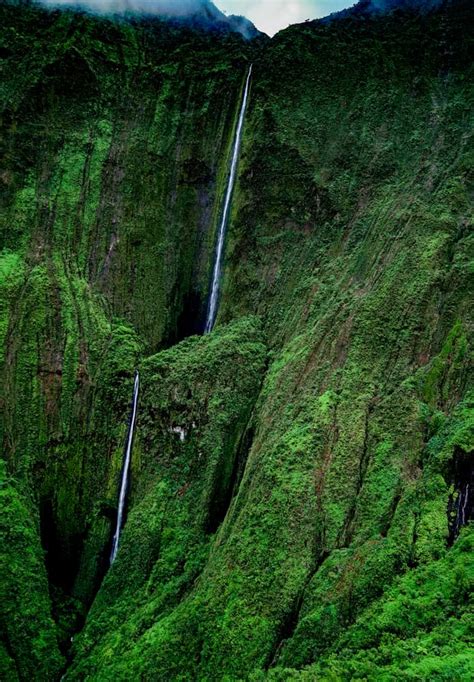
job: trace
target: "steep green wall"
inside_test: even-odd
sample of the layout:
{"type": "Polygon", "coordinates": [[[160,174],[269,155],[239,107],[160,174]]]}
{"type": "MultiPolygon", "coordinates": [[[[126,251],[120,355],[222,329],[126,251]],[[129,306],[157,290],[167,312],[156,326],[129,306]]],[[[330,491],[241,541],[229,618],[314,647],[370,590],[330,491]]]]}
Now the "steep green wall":
{"type": "MultiPolygon", "coordinates": [[[[132,26],[79,15],[5,6],[1,7],[1,134],[2,138],[0,295],[2,352],[2,438],[7,464],[38,544],[41,536],[50,583],[49,596],[46,580],[34,586],[32,599],[25,592],[16,611],[19,623],[29,621],[37,603],[39,624],[48,618],[50,595],[63,650],[68,649],[71,632],[77,629],[107,567],[111,529],[114,524],[121,451],[134,367],[140,354],[165,346],[186,333],[199,330],[204,311],[214,234],[245,69],[247,44],[238,36],[217,37],[160,24],[132,26]]],[[[8,655],[24,660],[16,639],[6,632],[8,655]]]]}
{"type": "MultiPolygon", "coordinates": [[[[196,584],[207,584],[206,566],[215,549],[216,531],[236,491],[247,453],[241,439],[248,426],[265,367],[266,354],[258,321],[245,318],[202,338],[192,337],[171,349],[147,359],[141,370],[143,390],[137,429],[139,440],[135,453],[131,504],[119,554],[93,604],[85,631],[74,646],[78,662],[68,674],[74,679],[82,679],[86,676],[118,675],[124,678],[156,675],[156,656],[162,654],[161,645],[176,622],[195,628],[195,624],[187,620],[187,608],[194,603],[193,590],[196,584]],[[150,628],[147,638],[154,653],[144,655],[138,633],[150,628]],[[116,646],[125,654],[125,663],[114,659],[116,646]],[[92,648],[94,654],[89,658],[86,653],[92,648]]],[[[181,658],[174,658],[172,646],[164,645],[171,658],[160,675],[171,677],[180,674],[181,658]]]]}
{"type": "Polygon", "coordinates": [[[187,296],[197,299],[195,315],[198,319],[205,302],[214,224],[227,165],[227,154],[244,74],[246,45],[239,37],[216,38],[204,33],[175,29],[159,22],[135,27],[68,13],[48,13],[3,7],[5,27],[2,37],[6,58],[2,97],[3,142],[6,159],[2,189],[5,210],[2,217],[3,246],[15,250],[21,245],[29,261],[60,253],[72,275],[85,278],[93,289],[104,294],[111,313],[130,320],[152,349],[176,338],[178,322],[187,296]]]}
{"type": "MultiPolygon", "coordinates": [[[[438,13],[310,23],[288,29],[271,41],[254,43],[150,25],[130,26],[60,14],[5,10],[4,55],[14,68],[4,80],[3,141],[8,170],[2,177],[4,251],[0,303],[4,366],[4,440],[14,494],[21,496],[21,520],[31,536],[31,566],[41,565],[40,520],[56,626],[50,616],[45,568],[35,587],[38,631],[49,645],[36,678],[54,677],[61,664],[54,637],[70,658],[66,679],[286,680],[291,679],[471,679],[474,664],[468,652],[472,530],[466,527],[451,548],[448,505],[457,495],[456,462],[471,462],[474,445],[473,327],[472,124],[471,7],[461,1],[438,13]],[[198,328],[207,289],[212,247],[246,63],[255,65],[227,246],[219,324],[212,334],[166,347],[198,328]],[[139,364],[142,387],[128,515],[117,560],[86,613],[106,567],[133,370],[139,364]],[[69,651],[67,637],[82,626],[86,624],[69,651]]],[[[11,680],[35,675],[7,615],[0,659],[11,680]]],[[[16,607],[20,620],[31,614],[21,593],[16,607]]],[[[18,539],[8,545],[14,559],[18,539]]]]}

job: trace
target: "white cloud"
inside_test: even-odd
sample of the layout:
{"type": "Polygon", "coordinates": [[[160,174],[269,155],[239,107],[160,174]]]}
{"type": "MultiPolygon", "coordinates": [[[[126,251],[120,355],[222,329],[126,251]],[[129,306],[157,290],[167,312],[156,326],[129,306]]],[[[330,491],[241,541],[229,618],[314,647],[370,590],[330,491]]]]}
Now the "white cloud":
{"type": "Polygon", "coordinates": [[[314,19],[326,16],[332,12],[339,10],[354,4],[355,0],[318,0],[214,0],[215,4],[222,10],[230,14],[237,14],[245,16],[253,22],[257,28],[271,35],[291,24],[303,22],[307,19],[314,19]]]}

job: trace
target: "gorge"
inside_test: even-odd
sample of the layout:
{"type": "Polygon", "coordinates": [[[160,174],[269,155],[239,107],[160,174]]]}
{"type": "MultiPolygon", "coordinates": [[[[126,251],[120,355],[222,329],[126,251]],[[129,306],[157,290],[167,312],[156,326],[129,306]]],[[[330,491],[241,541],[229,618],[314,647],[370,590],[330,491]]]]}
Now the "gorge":
{"type": "Polygon", "coordinates": [[[474,387],[473,383],[474,269],[472,206],[473,7],[469,1],[361,3],[333,18],[291,26],[271,39],[213,14],[193,15],[192,21],[147,16],[99,17],[82,11],[48,9],[29,2],[5,2],[0,6],[1,116],[0,222],[1,458],[0,469],[0,678],[7,680],[361,680],[469,680],[474,674],[472,647],[474,387]]]}
{"type": "MultiPolygon", "coordinates": [[[[250,65],[246,79],[243,97],[237,124],[229,172],[222,216],[220,220],[214,257],[214,262],[206,322],[204,332],[209,333],[212,329],[216,320],[225,238],[225,233],[231,207],[231,201],[236,175],[241,138],[248,96],[252,66],[250,65]]],[[[113,562],[117,554],[120,534],[123,523],[128,485],[128,480],[138,402],[139,382],[139,372],[136,370],[129,423],[124,455],[120,488],[116,527],[114,535],[110,562],[113,562]]],[[[184,440],[185,434],[181,427],[175,427],[174,431],[180,434],[181,440],[184,440]]]]}

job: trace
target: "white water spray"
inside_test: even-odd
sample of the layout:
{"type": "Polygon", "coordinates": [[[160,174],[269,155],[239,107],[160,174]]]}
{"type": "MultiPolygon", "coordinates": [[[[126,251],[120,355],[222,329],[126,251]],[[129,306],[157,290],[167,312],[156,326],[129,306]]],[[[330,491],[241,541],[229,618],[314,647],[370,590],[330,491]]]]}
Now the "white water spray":
{"type": "Polygon", "coordinates": [[[236,175],[243,126],[247,104],[252,69],[252,65],[250,65],[246,81],[242,103],[235,137],[229,178],[225,198],[223,212],[218,234],[211,289],[204,333],[209,333],[212,329],[216,319],[221,276],[222,258],[231,201],[236,175]]]}
{"type": "Polygon", "coordinates": [[[116,527],[110,557],[110,565],[115,560],[119,545],[120,534],[122,529],[125,507],[131,456],[136,418],[138,401],[139,387],[139,374],[136,370],[130,417],[124,456],[121,484],[120,489],[118,509],[116,527]]]}

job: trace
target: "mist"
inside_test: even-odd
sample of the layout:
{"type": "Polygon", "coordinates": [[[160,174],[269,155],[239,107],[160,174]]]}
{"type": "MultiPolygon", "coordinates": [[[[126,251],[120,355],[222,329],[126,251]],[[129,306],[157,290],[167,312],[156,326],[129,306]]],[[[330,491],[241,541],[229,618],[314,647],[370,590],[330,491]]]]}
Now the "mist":
{"type": "Polygon", "coordinates": [[[97,13],[122,13],[131,12],[150,15],[160,15],[178,17],[191,16],[205,9],[214,10],[220,14],[219,10],[208,0],[39,0],[41,4],[51,7],[81,7],[97,13]]]}

